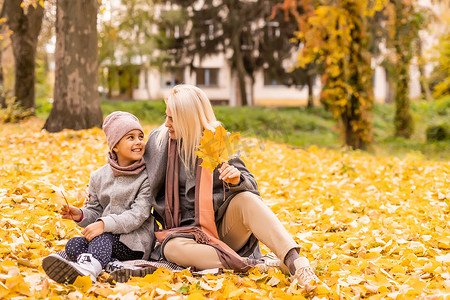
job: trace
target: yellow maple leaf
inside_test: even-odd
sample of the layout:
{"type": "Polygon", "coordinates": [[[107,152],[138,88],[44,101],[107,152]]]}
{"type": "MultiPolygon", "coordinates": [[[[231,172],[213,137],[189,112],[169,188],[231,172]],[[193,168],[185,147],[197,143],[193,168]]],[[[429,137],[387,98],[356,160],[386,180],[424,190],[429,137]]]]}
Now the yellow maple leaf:
{"type": "Polygon", "coordinates": [[[49,182],[47,181],[38,180],[38,182],[40,182],[50,187],[56,194],[49,198],[52,199],[56,204],[61,205],[65,205],[69,206],[69,203],[66,197],[66,193],[63,185],[61,183],[59,187],[57,187],[49,182]],[[62,195],[62,200],[61,198],[62,195]]]}
{"type": "Polygon", "coordinates": [[[80,289],[83,293],[87,292],[92,286],[92,281],[90,277],[91,276],[78,276],[73,284],[75,286],[80,289]]]}
{"type": "Polygon", "coordinates": [[[239,150],[239,143],[240,135],[238,132],[229,134],[222,126],[215,127],[215,133],[208,129],[205,129],[202,138],[198,147],[198,151],[195,151],[198,157],[203,160],[201,166],[206,168],[213,172],[216,167],[221,164],[227,162],[232,158],[236,156],[239,150]]]}
{"type": "Polygon", "coordinates": [[[5,282],[5,286],[9,289],[10,293],[13,292],[28,296],[32,296],[32,292],[30,287],[28,283],[26,283],[21,275],[11,277],[7,278],[5,282]]]}

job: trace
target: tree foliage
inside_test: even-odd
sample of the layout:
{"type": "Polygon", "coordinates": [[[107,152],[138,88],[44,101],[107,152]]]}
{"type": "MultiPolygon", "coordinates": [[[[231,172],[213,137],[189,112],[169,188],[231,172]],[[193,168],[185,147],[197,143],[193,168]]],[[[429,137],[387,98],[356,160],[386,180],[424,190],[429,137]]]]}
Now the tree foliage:
{"type": "Polygon", "coordinates": [[[284,22],[282,17],[276,16],[270,20],[271,11],[275,2],[269,0],[259,1],[247,1],[229,0],[215,1],[209,0],[201,2],[192,0],[188,1],[172,0],[171,2],[178,5],[189,17],[181,28],[181,34],[179,40],[181,47],[175,49],[184,58],[194,71],[194,64],[197,60],[202,61],[205,57],[222,53],[227,57],[232,73],[232,77],[236,78],[238,82],[231,82],[232,86],[236,86],[240,100],[238,104],[245,105],[252,104],[253,87],[255,72],[265,68],[276,79],[289,80],[281,73],[286,73],[285,61],[292,57],[294,44],[289,42],[295,28],[292,23],[284,22]],[[251,90],[246,90],[247,83],[250,83],[251,90]]]}
{"type": "Polygon", "coordinates": [[[353,148],[365,148],[371,143],[372,133],[370,116],[373,99],[373,68],[374,58],[385,55],[384,66],[387,66],[389,82],[394,85],[396,109],[395,121],[396,135],[406,137],[412,135],[413,123],[409,106],[409,69],[412,58],[417,52],[419,40],[418,32],[424,25],[425,13],[419,10],[416,2],[408,0],[322,1],[307,1],[285,0],[281,7],[287,12],[295,15],[298,26],[298,38],[304,47],[299,51],[298,66],[303,67],[309,63],[318,61],[323,64],[324,74],[322,78],[324,86],[321,98],[323,104],[332,111],[335,117],[340,123],[345,143],[353,148]],[[306,18],[299,15],[292,9],[303,5],[308,13],[306,18]]]}
{"type": "Polygon", "coordinates": [[[438,74],[439,82],[434,86],[433,97],[438,98],[446,95],[450,95],[450,32],[440,37],[439,42],[437,49],[439,54],[436,59],[438,63],[436,67],[436,71],[439,75],[438,74]]]}
{"type": "MultiPolygon", "coordinates": [[[[372,142],[371,110],[373,102],[373,95],[371,59],[372,55],[370,51],[371,37],[369,33],[370,24],[375,12],[382,9],[382,4],[379,0],[374,3],[370,1],[344,0],[318,6],[307,20],[299,22],[299,30],[296,37],[301,41],[303,46],[298,55],[298,66],[302,67],[309,63],[317,61],[323,64],[324,71],[323,80],[324,86],[321,97],[323,104],[333,112],[335,118],[339,121],[345,144],[355,149],[364,149],[372,142]]],[[[292,5],[292,1],[286,1],[288,10],[292,5]]]]}
{"type": "MultiPolygon", "coordinates": [[[[288,24],[289,28],[289,34],[290,42],[296,45],[297,49],[303,42],[294,34],[296,31],[305,32],[310,28],[308,21],[308,18],[313,15],[315,7],[320,4],[320,1],[316,0],[292,1],[290,0],[274,5],[272,12],[271,18],[275,18],[275,16],[279,16],[279,11],[284,12],[284,22],[288,24]]],[[[323,72],[322,67],[318,60],[313,60],[311,63],[299,65],[298,62],[293,63],[288,73],[287,74],[285,68],[275,68],[279,75],[277,76],[287,77],[287,81],[283,81],[287,85],[293,85],[308,86],[308,98],[307,107],[312,108],[314,105],[313,84],[317,76],[323,72]]]]}
{"type": "MultiPolygon", "coordinates": [[[[103,16],[104,21],[100,23],[99,34],[99,52],[100,82],[108,88],[109,97],[113,89],[126,90],[131,93],[139,79],[140,70],[146,77],[150,67],[154,62],[155,43],[153,30],[154,22],[154,1],[146,0],[121,1],[120,7],[109,7],[111,15],[107,18],[103,16]],[[104,67],[107,71],[103,72],[104,67]]],[[[113,2],[107,2],[102,4],[105,6],[113,2]]],[[[132,98],[132,94],[128,96],[132,98]]]]}

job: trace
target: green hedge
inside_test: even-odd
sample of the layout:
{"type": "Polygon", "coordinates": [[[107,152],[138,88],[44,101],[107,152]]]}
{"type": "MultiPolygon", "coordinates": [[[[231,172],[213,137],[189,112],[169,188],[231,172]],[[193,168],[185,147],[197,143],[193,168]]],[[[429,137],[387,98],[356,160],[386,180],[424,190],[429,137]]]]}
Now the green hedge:
{"type": "MultiPolygon", "coordinates": [[[[334,148],[340,148],[339,133],[336,122],[332,117],[331,113],[327,111],[321,106],[310,109],[293,107],[289,108],[239,107],[217,106],[214,109],[217,119],[222,122],[227,129],[234,132],[238,131],[245,136],[252,136],[290,144],[295,146],[306,147],[313,145],[334,148]]],[[[372,120],[374,132],[373,152],[381,155],[402,154],[414,151],[423,154],[428,157],[440,159],[450,159],[450,139],[438,140],[431,138],[427,139],[427,128],[431,128],[437,124],[448,125],[450,118],[450,96],[432,102],[418,101],[413,102],[411,108],[415,123],[415,132],[411,139],[393,138],[394,128],[393,123],[395,108],[393,104],[375,104],[373,110],[373,116],[372,120]]],[[[104,116],[114,111],[119,110],[127,111],[134,114],[145,124],[162,124],[164,121],[165,105],[163,101],[113,101],[103,100],[101,104],[104,116]]],[[[51,104],[38,102],[37,111],[39,117],[46,118],[51,110],[51,104]]]]}

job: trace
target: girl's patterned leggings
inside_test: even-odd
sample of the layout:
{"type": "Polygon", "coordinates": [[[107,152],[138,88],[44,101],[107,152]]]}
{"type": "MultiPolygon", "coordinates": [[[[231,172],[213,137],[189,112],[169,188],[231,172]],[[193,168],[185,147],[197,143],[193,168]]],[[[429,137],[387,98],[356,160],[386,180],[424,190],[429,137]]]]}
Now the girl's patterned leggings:
{"type": "Polygon", "coordinates": [[[75,237],[70,239],[66,244],[65,251],[69,258],[70,259],[76,261],[79,255],[85,253],[89,253],[101,263],[103,269],[109,261],[120,260],[122,261],[129,260],[142,259],[144,253],[139,251],[134,251],[127,247],[126,245],[119,241],[120,235],[109,233],[104,233],[92,239],[90,242],[84,237],[75,237]]]}

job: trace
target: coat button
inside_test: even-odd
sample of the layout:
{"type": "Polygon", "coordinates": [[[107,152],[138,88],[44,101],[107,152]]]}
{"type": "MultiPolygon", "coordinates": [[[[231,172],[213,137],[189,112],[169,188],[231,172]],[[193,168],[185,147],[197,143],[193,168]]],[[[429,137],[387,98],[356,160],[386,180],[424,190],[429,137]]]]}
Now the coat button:
{"type": "Polygon", "coordinates": [[[119,177],[118,180],[118,182],[122,183],[124,180],[122,177],[119,177]]]}

